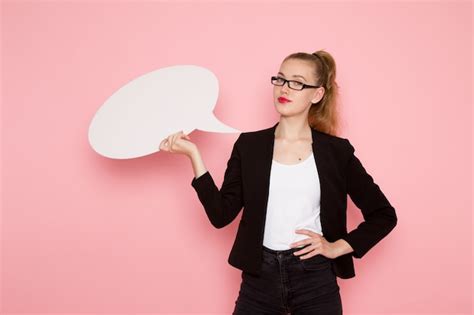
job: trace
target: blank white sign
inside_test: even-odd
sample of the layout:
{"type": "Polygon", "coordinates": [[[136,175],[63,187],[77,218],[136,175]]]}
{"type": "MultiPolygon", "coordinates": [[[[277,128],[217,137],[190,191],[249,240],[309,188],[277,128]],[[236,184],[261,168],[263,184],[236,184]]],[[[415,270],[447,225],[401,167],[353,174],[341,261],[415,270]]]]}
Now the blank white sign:
{"type": "Polygon", "coordinates": [[[183,131],[186,135],[196,129],[204,131],[224,133],[235,133],[240,131],[225,125],[212,114],[218,98],[219,85],[217,77],[208,69],[194,65],[176,65],[152,71],[134,79],[123,86],[110,96],[98,110],[90,123],[88,136],[90,145],[99,154],[105,157],[119,159],[126,159],[139,157],[158,152],[160,142],[170,134],[183,131]]]}

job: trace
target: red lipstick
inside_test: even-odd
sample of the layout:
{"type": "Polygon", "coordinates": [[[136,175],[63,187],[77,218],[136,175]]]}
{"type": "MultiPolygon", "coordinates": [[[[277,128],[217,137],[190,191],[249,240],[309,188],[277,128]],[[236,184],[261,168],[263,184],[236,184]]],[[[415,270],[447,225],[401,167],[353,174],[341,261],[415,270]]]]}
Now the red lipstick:
{"type": "Polygon", "coordinates": [[[284,97],[278,97],[278,101],[281,103],[285,103],[292,102],[284,97]]]}

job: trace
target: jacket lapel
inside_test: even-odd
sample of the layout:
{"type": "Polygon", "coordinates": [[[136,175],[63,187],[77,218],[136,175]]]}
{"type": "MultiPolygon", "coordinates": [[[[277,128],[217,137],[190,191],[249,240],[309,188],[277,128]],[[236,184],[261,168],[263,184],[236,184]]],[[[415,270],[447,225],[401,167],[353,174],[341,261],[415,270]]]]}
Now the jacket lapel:
{"type": "MultiPolygon", "coordinates": [[[[326,195],[326,189],[329,182],[328,166],[330,165],[330,156],[328,155],[327,144],[324,140],[324,137],[320,137],[321,134],[318,130],[311,128],[312,132],[312,147],[313,155],[317,168],[319,178],[321,194],[321,200],[320,215],[323,235],[325,232],[325,227],[326,195]]],[[[265,138],[262,144],[261,151],[261,158],[259,161],[262,170],[261,177],[259,177],[260,186],[262,190],[262,197],[261,201],[262,205],[262,216],[263,224],[265,223],[267,206],[268,202],[271,170],[273,156],[275,135],[274,133],[279,121],[273,127],[266,129],[264,136],[265,138]]]]}
{"type": "Polygon", "coordinates": [[[330,161],[331,157],[329,153],[328,143],[323,140],[327,139],[317,130],[312,128],[312,133],[313,141],[312,145],[313,155],[315,159],[317,169],[320,183],[320,190],[321,194],[320,199],[320,216],[322,232],[324,235],[328,236],[328,232],[326,229],[326,211],[328,211],[329,201],[328,197],[330,192],[328,190],[330,182],[330,176],[329,171],[330,161]]]}

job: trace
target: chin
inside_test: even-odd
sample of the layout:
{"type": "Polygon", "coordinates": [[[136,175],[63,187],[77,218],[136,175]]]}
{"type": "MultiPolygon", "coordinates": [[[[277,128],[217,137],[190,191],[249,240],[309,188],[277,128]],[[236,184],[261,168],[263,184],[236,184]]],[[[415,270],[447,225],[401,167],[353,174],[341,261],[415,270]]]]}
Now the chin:
{"type": "Polygon", "coordinates": [[[304,109],[302,110],[299,108],[289,106],[286,104],[282,104],[278,103],[275,107],[276,111],[282,116],[288,117],[293,116],[297,116],[304,112],[304,109]]]}
{"type": "Polygon", "coordinates": [[[298,114],[293,111],[295,110],[288,110],[290,109],[281,108],[279,105],[278,107],[277,105],[276,110],[280,115],[285,116],[292,116],[296,114],[298,114]]]}

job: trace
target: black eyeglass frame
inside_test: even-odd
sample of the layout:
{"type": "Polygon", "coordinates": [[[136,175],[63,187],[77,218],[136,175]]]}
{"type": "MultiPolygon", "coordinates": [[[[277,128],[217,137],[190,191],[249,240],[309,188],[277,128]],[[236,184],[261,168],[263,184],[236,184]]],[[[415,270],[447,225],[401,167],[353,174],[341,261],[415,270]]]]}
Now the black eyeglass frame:
{"type": "Polygon", "coordinates": [[[271,78],[271,82],[273,85],[280,86],[284,86],[288,81],[288,87],[291,89],[300,91],[306,88],[318,88],[322,86],[320,85],[315,86],[306,84],[298,81],[292,80],[287,80],[281,77],[276,76],[272,76],[271,78]],[[296,82],[303,85],[301,89],[299,89],[291,88],[289,82],[296,82]],[[273,80],[278,80],[276,79],[280,79],[284,81],[282,85],[278,85],[273,83],[273,80]]]}

